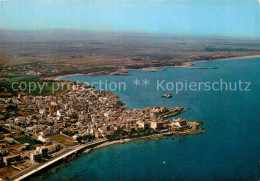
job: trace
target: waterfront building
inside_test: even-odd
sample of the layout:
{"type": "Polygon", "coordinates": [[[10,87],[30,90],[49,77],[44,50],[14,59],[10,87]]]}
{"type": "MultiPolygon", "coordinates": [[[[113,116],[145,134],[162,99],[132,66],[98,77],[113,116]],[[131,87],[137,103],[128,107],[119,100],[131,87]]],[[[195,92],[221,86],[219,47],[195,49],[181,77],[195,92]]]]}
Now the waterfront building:
{"type": "Polygon", "coordinates": [[[42,156],[39,152],[35,151],[32,151],[30,154],[30,160],[36,162],[40,162],[42,160],[42,156]]]}
{"type": "Polygon", "coordinates": [[[21,160],[21,156],[19,155],[10,155],[3,157],[3,161],[5,164],[6,165],[12,165],[13,162],[21,160]]]}
{"type": "Polygon", "coordinates": [[[152,121],[150,125],[151,128],[155,129],[159,129],[163,128],[163,122],[162,121],[156,122],[157,121],[152,121]]]}
{"type": "Polygon", "coordinates": [[[144,129],[149,129],[150,127],[150,123],[148,122],[143,121],[139,121],[137,122],[138,126],[139,126],[144,129]]]}
{"type": "Polygon", "coordinates": [[[173,126],[181,127],[185,127],[188,126],[187,121],[185,119],[177,118],[179,119],[174,119],[172,123],[173,126]]]}

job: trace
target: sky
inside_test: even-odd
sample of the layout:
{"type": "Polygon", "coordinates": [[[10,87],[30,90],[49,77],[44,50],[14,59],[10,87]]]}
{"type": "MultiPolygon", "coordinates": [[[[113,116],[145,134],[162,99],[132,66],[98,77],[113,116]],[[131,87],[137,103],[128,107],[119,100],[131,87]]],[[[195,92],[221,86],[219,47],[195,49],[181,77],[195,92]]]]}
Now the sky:
{"type": "Polygon", "coordinates": [[[95,31],[139,32],[148,33],[182,35],[206,35],[217,36],[260,37],[260,0],[0,0],[0,29],[23,30],[39,30],[62,29],[69,29],[95,31]]]}

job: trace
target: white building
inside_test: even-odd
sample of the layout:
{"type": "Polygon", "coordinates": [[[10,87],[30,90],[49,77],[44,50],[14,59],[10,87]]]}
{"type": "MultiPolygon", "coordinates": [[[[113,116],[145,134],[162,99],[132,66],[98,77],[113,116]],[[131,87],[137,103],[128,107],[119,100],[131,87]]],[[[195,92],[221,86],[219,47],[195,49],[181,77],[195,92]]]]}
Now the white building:
{"type": "Polygon", "coordinates": [[[158,129],[163,128],[163,122],[159,121],[161,122],[158,122],[152,121],[150,125],[150,127],[154,129],[158,129]]]}
{"type": "Polygon", "coordinates": [[[149,129],[150,127],[150,123],[142,121],[139,121],[137,122],[138,126],[142,127],[144,129],[149,129]]]}
{"type": "Polygon", "coordinates": [[[185,119],[177,118],[179,119],[174,119],[172,123],[173,126],[181,127],[185,127],[188,126],[187,121],[185,119]]]}
{"type": "Polygon", "coordinates": [[[50,144],[51,142],[52,141],[48,138],[43,137],[45,136],[39,135],[38,136],[38,140],[46,144],[50,144]]]}
{"type": "Polygon", "coordinates": [[[65,117],[66,115],[64,111],[62,110],[58,110],[57,112],[57,116],[60,117],[65,117]]]}

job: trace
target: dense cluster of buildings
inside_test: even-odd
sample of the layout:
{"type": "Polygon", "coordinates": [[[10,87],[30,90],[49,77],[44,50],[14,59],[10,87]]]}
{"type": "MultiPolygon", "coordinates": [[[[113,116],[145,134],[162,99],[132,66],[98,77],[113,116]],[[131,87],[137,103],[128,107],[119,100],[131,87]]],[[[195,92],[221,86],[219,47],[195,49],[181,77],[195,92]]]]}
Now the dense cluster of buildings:
{"type": "Polygon", "coordinates": [[[41,63],[37,62],[39,63],[33,63],[18,65],[13,65],[2,67],[1,71],[0,69],[0,74],[4,74],[3,75],[11,73],[21,73],[29,75],[40,75],[41,73],[50,72],[52,67],[53,66],[51,66],[47,64],[41,63]]]}
{"type": "Polygon", "coordinates": [[[27,159],[33,162],[39,162],[43,160],[60,149],[61,145],[48,138],[49,135],[60,134],[70,137],[80,142],[86,142],[98,138],[103,138],[112,135],[121,130],[128,132],[132,132],[139,129],[145,130],[150,129],[158,130],[169,129],[176,127],[183,127],[187,126],[186,120],[179,119],[171,121],[164,118],[178,114],[184,109],[179,107],[169,108],[163,106],[141,109],[131,109],[124,107],[117,96],[109,92],[94,89],[90,87],[76,87],[72,86],[70,89],[65,91],[57,96],[33,96],[24,94],[20,94],[16,97],[4,98],[0,98],[1,116],[0,114],[0,126],[4,129],[8,130],[9,132],[0,137],[0,163],[3,165],[16,165],[23,159],[27,159]],[[28,143],[21,144],[13,138],[17,135],[24,135],[39,141],[41,143],[33,147],[28,143]],[[8,119],[1,119],[5,118],[8,113],[8,119]]]}

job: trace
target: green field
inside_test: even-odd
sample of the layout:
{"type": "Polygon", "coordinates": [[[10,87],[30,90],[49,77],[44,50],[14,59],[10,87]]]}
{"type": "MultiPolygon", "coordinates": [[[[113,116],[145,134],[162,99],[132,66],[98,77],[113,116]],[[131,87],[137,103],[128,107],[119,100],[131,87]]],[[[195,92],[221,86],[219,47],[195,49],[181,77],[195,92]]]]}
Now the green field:
{"type": "MultiPolygon", "coordinates": [[[[63,91],[62,87],[60,86],[61,87],[57,90],[54,90],[53,92],[53,86],[56,81],[45,80],[41,80],[39,77],[35,76],[25,76],[21,77],[18,75],[14,75],[12,76],[3,78],[0,82],[0,92],[4,91],[5,87],[7,90],[7,92],[14,94],[12,95],[16,95],[20,92],[25,92],[29,94],[30,95],[35,95],[33,96],[40,95],[46,96],[49,95],[54,95],[59,92],[63,91]],[[31,86],[31,89],[28,88],[31,86]],[[42,89],[39,87],[43,87],[42,89]]],[[[64,89],[66,88],[64,87],[63,87],[64,89]]]]}
{"type": "Polygon", "coordinates": [[[22,136],[24,137],[15,138],[15,140],[21,143],[28,143],[32,146],[36,144],[41,144],[41,142],[36,140],[32,138],[27,136],[22,136]]]}

